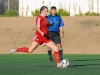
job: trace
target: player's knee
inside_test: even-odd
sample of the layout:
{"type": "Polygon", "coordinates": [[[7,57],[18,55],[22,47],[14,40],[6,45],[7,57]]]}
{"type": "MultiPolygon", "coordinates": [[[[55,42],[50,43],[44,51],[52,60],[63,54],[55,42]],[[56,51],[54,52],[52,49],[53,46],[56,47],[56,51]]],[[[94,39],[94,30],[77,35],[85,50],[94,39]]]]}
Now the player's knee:
{"type": "Polygon", "coordinates": [[[61,44],[57,44],[58,49],[59,48],[62,48],[61,44]]]}
{"type": "Polygon", "coordinates": [[[54,46],[53,49],[56,53],[57,52],[59,51],[57,46],[54,46]]]}
{"type": "Polygon", "coordinates": [[[33,53],[30,51],[28,51],[28,53],[33,53]]]}
{"type": "Polygon", "coordinates": [[[30,49],[29,48],[28,53],[32,53],[32,50],[30,49]]]}

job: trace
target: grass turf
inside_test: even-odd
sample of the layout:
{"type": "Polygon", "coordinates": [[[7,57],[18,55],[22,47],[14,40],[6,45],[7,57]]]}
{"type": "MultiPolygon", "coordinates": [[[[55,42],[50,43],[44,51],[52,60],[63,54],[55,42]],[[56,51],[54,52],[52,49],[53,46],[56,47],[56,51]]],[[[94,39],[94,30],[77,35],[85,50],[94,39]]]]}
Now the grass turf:
{"type": "Polygon", "coordinates": [[[56,68],[56,63],[54,62],[49,62],[48,59],[48,55],[44,54],[40,55],[36,54],[38,55],[31,54],[25,55],[27,54],[12,54],[14,55],[1,54],[0,57],[0,75],[100,75],[100,55],[64,55],[64,58],[68,58],[70,61],[70,66],[69,68],[59,69],[56,68]]]}

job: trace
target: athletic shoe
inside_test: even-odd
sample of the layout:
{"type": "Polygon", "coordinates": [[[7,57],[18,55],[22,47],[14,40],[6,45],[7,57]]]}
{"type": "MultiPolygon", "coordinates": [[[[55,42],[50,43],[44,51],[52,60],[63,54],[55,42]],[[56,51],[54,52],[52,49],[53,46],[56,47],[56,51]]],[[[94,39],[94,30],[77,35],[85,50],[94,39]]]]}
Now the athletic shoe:
{"type": "Polygon", "coordinates": [[[53,59],[52,56],[53,55],[49,56],[49,61],[51,61],[52,63],[53,59]]]}
{"type": "Polygon", "coordinates": [[[49,61],[53,62],[53,60],[54,59],[50,58],[49,61]]]}
{"type": "Polygon", "coordinates": [[[17,49],[18,48],[15,48],[11,50],[10,49],[9,54],[11,54],[16,53],[17,49]]]}
{"type": "Polygon", "coordinates": [[[60,61],[58,64],[57,62],[57,68],[62,68],[60,61]]]}

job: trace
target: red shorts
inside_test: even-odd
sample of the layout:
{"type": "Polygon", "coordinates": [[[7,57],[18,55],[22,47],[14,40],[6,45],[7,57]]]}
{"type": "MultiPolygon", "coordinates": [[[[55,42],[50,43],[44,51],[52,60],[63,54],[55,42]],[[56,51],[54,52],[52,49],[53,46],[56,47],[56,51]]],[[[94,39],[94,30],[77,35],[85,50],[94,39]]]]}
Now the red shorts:
{"type": "Polygon", "coordinates": [[[43,44],[47,43],[51,41],[49,37],[50,36],[45,36],[35,35],[34,39],[32,40],[34,41],[40,44],[40,45],[43,44]]]}

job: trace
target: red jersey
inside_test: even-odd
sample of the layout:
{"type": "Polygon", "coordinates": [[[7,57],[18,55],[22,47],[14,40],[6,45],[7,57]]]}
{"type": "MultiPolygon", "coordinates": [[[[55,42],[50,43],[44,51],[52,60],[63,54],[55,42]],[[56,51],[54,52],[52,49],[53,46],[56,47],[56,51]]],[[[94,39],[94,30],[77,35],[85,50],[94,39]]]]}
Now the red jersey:
{"type": "Polygon", "coordinates": [[[34,41],[40,44],[44,44],[50,42],[51,41],[49,37],[49,31],[48,33],[49,26],[49,22],[48,17],[44,17],[40,15],[36,18],[36,26],[40,26],[40,30],[44,33],[44,36],[42,36],[40,32],[39,33],[37,29],[36,32],[36,34],[33,40],[34,41]]]}
{"type": "MultiPolygon", "coordinates": [[[[40,26],[40,30],[47,36],[49,33],[48,32],[49,24],[49,20],[46,15],[46,17],[44,17],[40,15],[36,18],[36,26],[40,26]]],[[[39,33],[36,29],[36,34],[39,35],[41,35],[40,32],[39,33]]]]}

